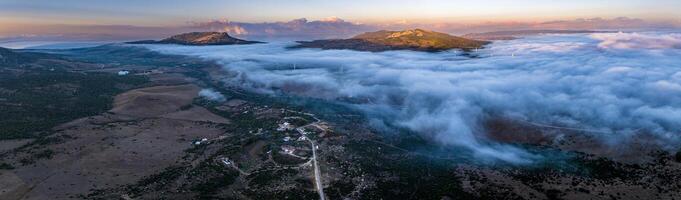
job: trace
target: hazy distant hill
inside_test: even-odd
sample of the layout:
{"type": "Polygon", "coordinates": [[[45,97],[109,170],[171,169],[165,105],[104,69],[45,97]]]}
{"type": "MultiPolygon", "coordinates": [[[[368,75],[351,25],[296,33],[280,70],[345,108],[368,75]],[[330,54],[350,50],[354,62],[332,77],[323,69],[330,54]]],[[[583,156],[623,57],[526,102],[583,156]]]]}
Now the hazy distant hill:
{"type": "Polygon", "coordinates": [[[14,64],[18,64],[21,56],[18,54],[8,49],[2,48],[0,46],[0,65],[5,66],[3,65],[14,64]]]}
{"type": "Polygon", "coordinates": [[[37,57],[44,56],[42,57],[47,57],[49,56],[45,55],[38,53],[28,53],[26,52],[20,53],[13,51],[13,50],[0,47],[0,67],[18,65],[34,61],[37,57]]]}
{"type": "Polygon", "coordinates": [[[135,44],[170,44],[193,45],[226,45],[245,44],[249,44],[260,43],[262,42],[244,40],[232,37],[226,32],[193,32],[189,33],[186,33],[173,36],[159,41],[149,40],[130,42],[128,43],[135,44]]]}
{"type": "Polygon", "coordinates": [[[470,39],[483,40],[511,40],[516,39],[520,37],[533,35],[546,34],[567,34],[590,33],[598,33],[604,31],[580,30],[517,30],[513,31],[501,31],[478,33],[474,33],[463,35],[462,37],[470,39]]]}
{"type": "Polygon", "coordinates": [[[469,50],[481,48],[490,42],[469,39],[453,36],[443,33],[419,29],[399,31],[380,31],[361,34],[349,39],[320,40],[310,41],[302,41],[297,45],[292,48],[311,48],[334,49],[346,49],[362,51],[370,51],[375,52],[391,50],[408,50],[427,51],[431,52],[448,50],[453,49],[469,50]]]}

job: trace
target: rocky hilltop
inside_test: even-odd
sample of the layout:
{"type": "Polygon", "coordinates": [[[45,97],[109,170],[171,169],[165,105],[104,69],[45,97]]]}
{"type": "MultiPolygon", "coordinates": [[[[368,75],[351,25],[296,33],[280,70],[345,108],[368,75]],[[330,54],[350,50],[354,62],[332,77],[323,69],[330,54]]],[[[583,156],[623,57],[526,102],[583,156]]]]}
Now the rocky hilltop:
{"type": "Polygon", "coordinates": [[[170,44],[191,45],[195,45],[199,46],[206,45],[226,45],[249,44],[260,43],[262,42],[244,40],[232,37],[226,32],[191,32],[177,35],[161,40],[157,41],[151,40],[145,40],[141,41],[129,42],[131,44],[170,44]]]}
{"type": "Polygon", "coordinates": [[[486,41],[475,40],[458,37],[443,33],[419,29],[401,31],[388,31],[384,30],[375,32],[364,33],[348,39],[317,40],[313,41],[300,41],[300,43],[292,48],[310,48],[333,49],[344,49],[376,52],[392,50],[410,50],[434,52],[456,49],[467,51],[480,48],[490,43],[486,41]]]}

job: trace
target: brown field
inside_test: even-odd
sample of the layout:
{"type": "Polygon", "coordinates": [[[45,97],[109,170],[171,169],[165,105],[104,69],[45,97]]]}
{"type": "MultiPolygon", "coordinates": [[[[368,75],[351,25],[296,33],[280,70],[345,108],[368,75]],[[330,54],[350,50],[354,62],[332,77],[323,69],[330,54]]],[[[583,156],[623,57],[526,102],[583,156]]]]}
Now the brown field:
{"type": "Polygon", "coordinates": [[[113,104],[114,108],[110,110],[110,112],[122,115],[137,117],[155,117],[177,111],[183,106],[191,104],[192,100],[196,97],[200,89],[196,86],[187,84],[188,85],[170,86],[158,86],[133,90],[117,96],[116,97],[113,104]]]}
{"type": "MultiPolygon", "coordinates": [[[[142,177],[157,173],[179,161],[185,150],[192,147],[192,141],[204,138],[213,139],[226,134],[218,125],[230,123],[228,119],[216,115],[201,107],[192,105],[193,99],[197,97],[200,88],[194,84],[166,85],[170,83],[182,83],[185,77],[176,75],[162,75],[164,77],[153,79],[152,86],[129,91],[116,96],[111,111],[99,115],[80,119],[55,127],[56,134],[47,138],[53,138],[55,142],[37,145],[27,145],[6,156],[3,161],[9,163],[16,163],[13,170],[0,170],[0,199],[81,199],[83,194],[87,194],[94,190],[134,183],[142,177]]],[[[19,147],[27,143],[22,141],[3,141],[3,151],[19,147]]]]}

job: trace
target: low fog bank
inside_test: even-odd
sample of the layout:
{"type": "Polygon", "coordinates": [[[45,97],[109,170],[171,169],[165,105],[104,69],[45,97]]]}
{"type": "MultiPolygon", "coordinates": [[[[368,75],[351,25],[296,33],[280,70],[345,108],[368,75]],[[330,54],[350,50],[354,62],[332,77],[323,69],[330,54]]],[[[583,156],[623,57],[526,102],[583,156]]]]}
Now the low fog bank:
{"type": "Polygon", "coordinates": [[[222,102],[226,100],[225,96],[211,88],[206,88],[208,89],[203,89],[199,91],[198,95],[201,97],[211,101],[220,102],[222,102]]]}
{"type": "Polygon", "coordinates": [[[14,49],[63,49],[84,48],[93,47],[107,44],[115,42],[86,42],[76,41],[72,42],[56,41],[6,41],[0,40],[0,47],[14,49]]]}
{"type": "Polygon", "coordinates": [[[236,78],[227,81],[255,91],[266,93],[286,92],[292,94],[345,102],[367,113],[377,127],[386,124],[408,128],[442,144],[469,147],[479,159],[500,160],[515,163],[528,163],[540,158],[513,146],[480,141],[485,130],[480,124],[486,119],[497,117],[586,130],[585,134],[593,134],[607,145],[618,145],[638,134],[654,134],[661,146],[671,148],[678,144],[681,125],[681,38],[677,33],[643,33],[616,33],[568,35],[545,35],[516,40],[496,42],[486,49],[474,52],[481,57],[473,59],[456,52],[428,53],[401,51],[374,53],[341,50],[285,49],[290,43],[278,43],[236,46],[191,47],[168,45],[146,45],[150,49],[165,53],[197,56],[218,61],[228,70],[240,74],[236,78]]]}

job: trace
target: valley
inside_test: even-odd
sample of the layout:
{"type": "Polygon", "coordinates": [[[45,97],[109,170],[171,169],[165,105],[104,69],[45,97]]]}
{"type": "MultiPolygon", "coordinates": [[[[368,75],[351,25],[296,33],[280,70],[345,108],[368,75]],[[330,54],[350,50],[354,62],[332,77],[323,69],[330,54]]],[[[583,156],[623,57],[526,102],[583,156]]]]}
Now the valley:
{"type": "MultiPolygon", "coordinates": [[[[503,198],[524,199],[589,198],[606,199],[675,198],[681,188],[674,180],[681,178],[681,161],[675,155],[651,149],[628,155],[585,145],[596,139],[586,137],[577,130],[564,130],[554,127],[501,119],[488,121],[489,138],[525,148],[545,158],[531,166],[480,162],[468,148],[433,145],[432,141],[409,130],[392,127],[395,132],[386,132],[368,124],[366,115],[339,102],[293,95],[256,93],[225,81],[239,75],[213,62],[192,57],[160,54],[137,46],[113,45],[84,49],[52,51],[57,57],[48,62],[42,58],[25,65],[3,65],[3,76],[52,75],[52,66],[63,75],[81,77],[87,81],[74,83],[75,78],[64,79],[48,78],[50,84],[33,86],[35,92],[24,92],[38,108],[84,109],[83,115],[64,116],[63,120],[30,127],[29,131],[3,132],[0,152],[0,199],[378,199],[494,199],[503,198]],[[199,95],[199,91],[209,88],[225,96],[225,100],[212,100],[199,95]],[[101,102],[86,108],[78,99],[100,97],[101,102]],[[562,142],[545,137],[551,133],[568,135],[562,142]],[[63,97],[48,95],[51,91],[75,95],[63,97]],[[631,160],[632,155],[646,158],[631,160]],[[117,75],[121,71],[130,71],[125,75],[117,75]],[[95,95],[79,91],[100,92],[95,95]],[[508,135],[509,132],[526,134],[508,135]]],[[[41,116],[14,112],[11,118],[32,121],[41,116]]],[[[3,94],[23,92],[3,84],[3,94]]],[[[16,106],[9,96],[0,96],[5,99],[3,106],[16,106]]],[[[19,124],[20,120],[2,120],[19,124]]]]}

